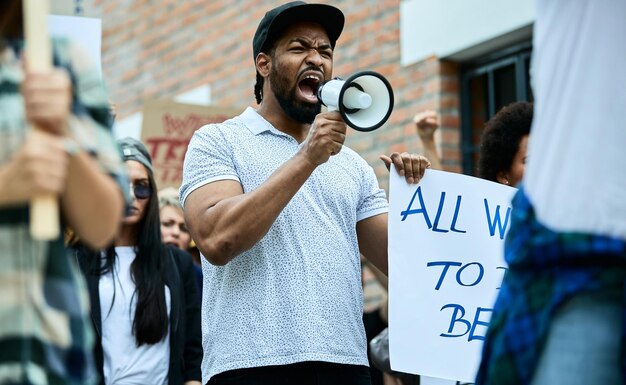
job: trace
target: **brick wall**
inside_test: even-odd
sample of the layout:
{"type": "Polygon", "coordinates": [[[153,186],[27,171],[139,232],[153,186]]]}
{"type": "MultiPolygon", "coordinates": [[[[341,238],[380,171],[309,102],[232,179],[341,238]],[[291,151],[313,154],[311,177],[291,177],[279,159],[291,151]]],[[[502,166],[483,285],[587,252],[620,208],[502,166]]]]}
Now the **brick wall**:
{"type": "MultiPolygon", "coordinates": [[[[103,68],[107,82],[121,118],[141,110],[143,99],[154,97],[168,98],[199,86],[209,84],[214,105],[245,107],[254,104],[253,87],[255,78],[251,42],[255,29],[266,10],[283,2],[266,0],[248,1],[184,0],[91,0],[86,6],[93,7],[102,15],[103,29],[103,68]]],[[[364,157],[375,169],[383,187],[387,188],[386,171],[378,155],[392,151],[419,152],[421,148],[411,117],[423,109],[436,109],[442,113],[442,128],[438,139],[446,170],[460,171],[460,130],[458,84],[458,70],[455,63],[439,61],[435,56],[403,68],[400,64],[399,0],[345,0],[333,2],[318,0],[339,7],[346,15],[346,25],[335,52],[335,75],[349,75],[358,70],[375,70],[388,78],[395,92],[395,108],[388,123],[373,133],[362,133],[351,130],[346,143],[364,157]]]]}

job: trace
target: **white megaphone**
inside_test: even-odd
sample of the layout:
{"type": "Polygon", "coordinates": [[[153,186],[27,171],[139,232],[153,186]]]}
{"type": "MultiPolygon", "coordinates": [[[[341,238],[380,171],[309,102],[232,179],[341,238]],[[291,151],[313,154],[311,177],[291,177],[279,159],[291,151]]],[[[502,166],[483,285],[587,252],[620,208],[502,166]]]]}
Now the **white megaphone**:
{"type": "Polygon", "coordinates": [[[344,80],[340,78],[332,79],[322,84],[318,90],[318,98],[330,111],[338,110],[346,124],[356,130],[365,132],[375,130],[385,123],[393,110],[394,100],[393,91],[388,81],[381,75],[372,71],[362,71],[354,74],[344,80]]]}

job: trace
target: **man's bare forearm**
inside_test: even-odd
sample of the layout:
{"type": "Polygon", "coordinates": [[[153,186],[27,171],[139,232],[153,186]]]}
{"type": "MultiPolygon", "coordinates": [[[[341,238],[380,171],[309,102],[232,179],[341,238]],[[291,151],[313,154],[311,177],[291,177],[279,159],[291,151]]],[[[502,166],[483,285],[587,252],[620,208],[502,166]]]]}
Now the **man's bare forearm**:
{"type": "Polygon", "coordinates": [[[297,154],[278,169],[257,189],[248,193],[235,195],[221,200],[212,207],[203,207],[193,202],[192,195],[190,204],[185,204],[186,216],[197,244],[205,257],[213,264],[224,265],[238,255],[254,246],[269,230],[276,219],[313,172],[317,166],[309,161],[303,156],[297,154]]]}

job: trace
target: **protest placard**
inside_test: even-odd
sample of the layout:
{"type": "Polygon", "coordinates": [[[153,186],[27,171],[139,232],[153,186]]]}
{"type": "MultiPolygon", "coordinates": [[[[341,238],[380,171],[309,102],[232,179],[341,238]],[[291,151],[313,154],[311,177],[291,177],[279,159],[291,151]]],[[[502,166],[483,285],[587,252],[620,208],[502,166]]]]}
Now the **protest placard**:
{"type": "Polygon", "coordinates": [[[159,189],[166,187],[179,187],[182,180],[182,169],[184,158],[190,139],[196,130],[206,124],[222,122],[241,113],[241,109],[221,107],[196,105],[179,103],[168,100],[148,100],[144,103],[143,114],[143,121],[141,133],[141,139],[146,145],[152,157],[156,183],[159,189]]]}
{"type": "Polygon", "coordinates": [[[511,199],[517,189],[469,176],[432,170],[428,170],[418,185],[410,185],[392,169],[390,178],[389,241],[389,314],[390,357],[393,370],[452,380],[473,381],[478,367],[482,346],[496,296],[506,270],[503,257],[504,239],[511,220],[511,199]]]}
{"type": "Polygon", "coordinates": [[[68,39],[90,58],[92,65],[96,66],[100,75],[102,74],[101,64],[102,23],[100,19],[74,16],[56,15],[48,15],[48,26],[50,35],[54,37],[60,37],[68,39]]]}

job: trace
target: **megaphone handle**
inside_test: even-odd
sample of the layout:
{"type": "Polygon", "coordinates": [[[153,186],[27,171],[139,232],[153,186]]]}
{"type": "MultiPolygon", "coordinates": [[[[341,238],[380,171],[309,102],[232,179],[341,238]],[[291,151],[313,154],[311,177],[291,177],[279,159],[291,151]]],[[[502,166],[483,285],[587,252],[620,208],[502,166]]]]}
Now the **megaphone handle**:
{"type": "Polygon", "coordinates": [[[331,106],[327,106],[327,111],[330,112],[336,111],[338,110],[337,107],[331,106]]]}

